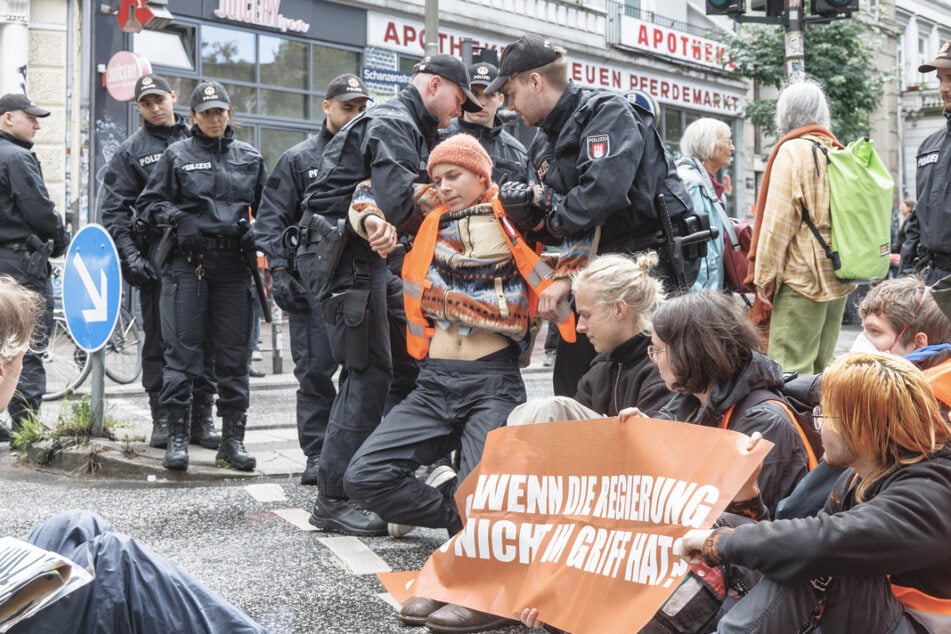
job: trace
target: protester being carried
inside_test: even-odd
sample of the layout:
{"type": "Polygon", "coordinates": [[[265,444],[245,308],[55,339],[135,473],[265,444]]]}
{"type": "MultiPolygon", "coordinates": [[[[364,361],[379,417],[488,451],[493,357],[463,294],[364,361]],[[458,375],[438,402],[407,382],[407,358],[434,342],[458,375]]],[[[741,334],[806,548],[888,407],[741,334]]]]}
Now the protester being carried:
{"type": "MultiPolygon", "coordinates": [[[[417,192],[416,201],[432,201],[402,268],[410,354],[422,360],[416,390],[387,414],[354,456],[344,476],[344,490],[351,500],[389,522],[392,536],[405,535],[414,525],[448,529],[451,535],[462,529],[460,514],[451,495],[456,487],[451,478],[438,488],[419,481],[414,474],[419,465],[428,465],[455,449],[460,452],[458,482],[480,461],[487,433],[503,424],[511,409],[526,398],[518,360],[530,341],[529,326],[534,317],[534,301],[543,286],[532,287],[529,279],[551,281],[552,275],[539,275],[548,268],[507,219],[497,198],[498,189],[491,181],[492,160],[474,137],[457,134],[438,145],[429,156],[428,171],[434,183],[417,192]]],[[[401,611],[401,620],[408,625],[426,625],[431,632],[457,631],[458,621],[478,621],[488,627],[501,625],[507,619],[425,599],[413,599],[414,609],[401,611]]],[[[367,182],[356,190],[350,222],[358,232],[380,233],[374,227],[383,220],[367,182]]],[[[562,250],[553,275],[568,276],[588,262],[593,246],[588,240],[562,250]]],[[[370,246],[386,250],[390,243],[370,246]]]]}
{"type": "MultiPolygon", "coordinates": [[[[780,403],[785,401],[779,390],[784,383],[780,365],[762,354],[762,336],[731,297],[715,291],[701,291],[669,299],[654,313],[653,324],[654,328],[648,352],[669,389],[678,393],[654,417],[734,430],[746,434],[757,432],[775,445],[766,458],[759,482],[767,507],[772,511],[780,499],[789,494],[807,470],[807,455],[804,442],[789,414],[780,403]]],[[[645,414],[635,407],[621,412],[622,419],[645,414]]]]}
{"type": "Polygon", "coordinates": [[[730,563],[756,569],[766,576],[720,621],[719,632],[765,632],[796,631],[813,622],[827,632],[951,632],[951,579],[947,573],[951,562],[951,516],[946,509],[951,493],[951,429],[924,374],[909,361],[880,353],[856,353],[836,360],[822,376],[822,406],[819,414],[826,461],[833,466],[846,468],[821,512],[816,517],[758,522],[733,529],[691,530],[683,537],[680,554],[690,561],[704,560],[711,565],[730,563]]]}

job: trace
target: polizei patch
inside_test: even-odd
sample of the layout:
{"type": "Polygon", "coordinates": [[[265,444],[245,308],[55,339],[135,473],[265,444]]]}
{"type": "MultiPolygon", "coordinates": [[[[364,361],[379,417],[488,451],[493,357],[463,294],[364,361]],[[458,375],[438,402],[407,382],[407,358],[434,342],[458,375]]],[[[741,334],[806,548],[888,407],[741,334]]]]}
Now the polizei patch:
{"type": "Polygon", "coordinates": [[[592,160],[598,159],[606,157],[610,154],[610,142],[608,133],[600,135],[588,136],[586,140],[588,158],[592,160]]]}

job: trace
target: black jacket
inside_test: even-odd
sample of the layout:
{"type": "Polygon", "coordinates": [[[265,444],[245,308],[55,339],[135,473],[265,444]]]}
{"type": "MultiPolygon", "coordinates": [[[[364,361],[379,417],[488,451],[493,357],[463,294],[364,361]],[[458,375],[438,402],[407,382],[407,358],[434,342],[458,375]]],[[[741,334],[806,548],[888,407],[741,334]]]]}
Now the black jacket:
{"type": "Polygon", "coordinates": [[[157,126],[144,121],[143,126],[122,142],[107,165],[103,178],[103,186],[100,193],[100,217],[121,252],[130,247],[134,247],[132,229],[136,211],[135,204],[138,197],[144,189],[155,165],[170,144],[189,137],[190,132],[181,115],[176,115],[174,126],[157,126]]]}
{"type": "Polygon", "coordinates": [[[814,517],[755,523],[739,527],[731,534],[722,534],[717,542],[717,553],[724,561],[752,568],[779,582],[792,583],[823,576],[854,576],[863,577],[891,575],[891,583],[918,589],[936,598],[951,599],[951,548],[951,515],[948,511],[948,501],[951,496],[951,449],[946,448],[927,460],[901,467],[874,485],[863,503],[855,503],[853,486],[854,470],[849,468],[839,479],[823,511],[814,517]]]}
{"type": "Polygon", "coordinates": [[[637,406],[644,414],[652,415],[671,399],[671,394],[664,383],[655,364],[648,359],[647,348],[651,339],[644,335],[638,335],[613,348],[598,354],[592,362],[589,370],[580,379],[575,400],[607,416],[616,416],[622,408],[637,406]]]}
{"type": "Polygon", "coordinates": [[[752,404],[743,403],[744,399],[755,390],[768,390],[774,393],[776,400],[784,400],[779,391],[783,384],[781,367],[774,361],[754,351],[751,360],[729,384],[719,385],[714,388],[705,407],[701,408],[698,400],[692,395],[678,394],[657,414],[655,418],[683,421],[711,427],[719,427],[723,418],[731,406],[736,406],[730,417],[728,429],[749,435],[756,431],[775,445],[764,460],[763,470],[758,480],[763,500],[772,515],[779,501],[791,493],[797,483],[807,473],[807,456],[798,432],[786,412],[778,405],[769,401],[752,404]]]}
{"type": "Polygon", "coordinates": [[[927,137],[919,146],[917,157],[916,190],[917,202],[906,226],[906,237],[901,249],[903,270],[911,268],[917,257],[916,249],[919,245],[930,253],[951,254],[951,111],[945,111],[946,127],[927,137]]]}
{"type": "Polygon", "coordinates": [[[653,204],[656,194],[664,193],[671,218],[683,217],[691,208],[690,199],[677,173],[674,163],[653,126],[653,117],[646,111],[631,105],[625,98],[612,93],[583,91],[571,82],[550,114],[538,124],[541,129],[529,149],[530,160],[540,180],[555,190],[562,198],[550,217],[550,228],[558,237],[602,226],[600,253],[623,250],[626,244],[656,234],[662,228],[653,204]]]}
{"type": "Polygon", "coordinates": [[[301,204],[307,189],[317,176],[321,157],[327,144],[335,136],[327,129],[326,121],[319,132],[284,152],[273,169],[263,193],[254,228],[258,248],[266,254],[270,267],[288,266],[288,253],[282,242],[282,237],[286,227],[299,224],[303,211],[301,204]]]}
{"type": "Polygon", "coordinates": [[[246,217],[250,206],[252,214],[256,213],[267,177],[267,171],[261,154],[251,145],[233,138],[233,130],[229,125],[224,138],[212,138],[203,134],[197,126],[192,126],[192,137],[172,144],[159,159],[145,189],[136,202],[136,206],[151,225],[172,225],[186,215],[194,216],[203,234],[233,237],[238,235],[238,220],[246,217]]]}
{"type": "Polygon", "coordinates": [[[53,256],[58,257],[65,252],[69,240],[62,218],[56,211],[45,185],[39,161],[32,151],[33,144],[19,139],[5,132],[0,131],[0,244],[25,241],[30,235],[35,235],[45,242],[51,238],[54,242],[53,256]]]}
{"type": "Polygon", "coordinates": [[[427,110],[417,89],[412,84],[402,91],[397,98],[375,106],[352,120],[331,139],[324,151],[317,176],[305,193],[304,210],[334,218],[346,217],[356,185],[371,177],[374,198],[389,222],[405,233],[414,233],[423,217],[413,204],[413,183],[429,182],[426,166],[430,152],[437,142],[438,119],[427,110]]]}
{"type": "Polygon", "coordinates": [[[504,130],[501,122],[497,116],[493,127],[487,127],[477,123],[468,122],[461,116],[453,120],[450,126],[440,132],[440,141],[462,132],[475,137],[493,160],[492,180],[496,183],[502,183],[504,179],[508,181],[529,182],[529,163],[525,146],[513,136],[504,130]]]}

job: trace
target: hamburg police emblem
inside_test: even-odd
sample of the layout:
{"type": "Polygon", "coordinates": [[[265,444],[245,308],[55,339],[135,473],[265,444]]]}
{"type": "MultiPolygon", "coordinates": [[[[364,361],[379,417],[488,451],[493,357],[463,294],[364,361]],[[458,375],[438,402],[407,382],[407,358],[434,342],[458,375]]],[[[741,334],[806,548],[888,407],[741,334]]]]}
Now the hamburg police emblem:
{"type": "Polygon", "coordinates": [[[598,159],[606,157],[610,154],[610,142],[608,133],[600,135],[588,136],[586,140],[588,158],[592,160],[598,159]]]}

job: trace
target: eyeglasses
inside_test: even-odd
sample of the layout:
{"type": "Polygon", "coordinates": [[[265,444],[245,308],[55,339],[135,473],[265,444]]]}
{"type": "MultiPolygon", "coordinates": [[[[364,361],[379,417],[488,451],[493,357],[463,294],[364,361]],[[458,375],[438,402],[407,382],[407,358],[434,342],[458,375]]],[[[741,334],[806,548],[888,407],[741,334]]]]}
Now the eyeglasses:
{"type": "Polygon", "coordinates": [[[817,432],[820,431],[826,419],[833,419],[836,417],[827,416],[823,414],[822,406],[815,406],[812,411],[813,423],[814,427],[817,432]]]}
{"type": "Polygon", "coordinates": [[[667,351],[665,348],[661,348],[650,344],[647,348],[647,353],[649,358],[652,362],[656,362],[657,356],[662,353],[667,351]]]}

